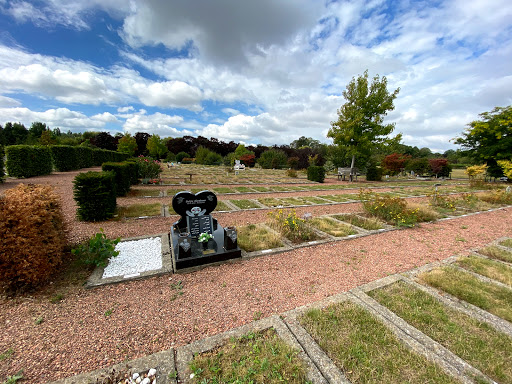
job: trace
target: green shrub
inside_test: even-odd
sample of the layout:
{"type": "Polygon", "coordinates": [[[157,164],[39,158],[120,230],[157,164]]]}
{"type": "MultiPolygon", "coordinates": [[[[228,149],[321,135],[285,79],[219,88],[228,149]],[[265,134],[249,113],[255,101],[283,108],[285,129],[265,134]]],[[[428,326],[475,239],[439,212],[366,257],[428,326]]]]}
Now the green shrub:
{"type": "Polygon", "coordinates": [[[366,180],[369,181],[381,181],[382,179],[382,168],[375,163],[376,162],[372,162],[368,164],[366,174],[366,180]]]}
{"type": "Polygon", "coordinates": [[[131,185],[131,178],[130,171],[131,167],[128,163],[124,162],[115,163],[113,162],[107,162],[102,164],[102,170],[106,172],[107,171],[113,171],[115,174],[116,192],[116,196],[125,196],[130,189],[131,185]]]}
{"type": "Polygon", "coordinates": [[[5,191],[4,196],[0,198],[0,261],[0,284],[11,291],[34,287],[45,281],[54,273],[61,262],[65,245],[65,235],[61,208],[59,202],[59,197],[50,186],[20,184],[14,188],[5,191]]]}
{"type": "Polygon", "coordinates": [[[106,235],[103,233],[103,229],[100,228],[101,233],[96,233],[89,241],[87,244],[82,244],[73,249],[72,253],[78,256],[81,261],[85,264],[93,265],[101,267],[105,267],[108,265],[108,261],[111,257],[115,257],[119,255],[119,251],[115,251],[115,246],[120,242],[120,238],[113,240],[107,239],[106,235]]]}
{"type": "Polygon", "coordinates": [[[325,178],[325,170],[323,166],[309,166],[307,169],[307,179],[311,181],[320,182],[318,183],[323,183],[325,178]]]}
{"type": "Polygon", "coordinates": [[[42,175],[51,174],[53,167],[51,153],[49,147],[40,146],[18,145],[13,146],[9,146],[6,148],[7,160],[6,165],[9,176],[20,178],[27,178],[42,175]]]}
{"type": "Polygon", "coordinates": [[[90,171],[85,173],[81,173],[76,176],[74,180],[74,198],[78,205],[77,211],[77,215],[80,220],[87,221],[98,221],[107,219],[113,217],[116,207],[115,176],[114,172],[94,172],[90,171]]]}
{"type": "Polygon", "coordinates": [[[297,171],[294,169],[288,169],[287,172],[287,176],[293,178],[297,178],[298,176],[297,171]]]}
{"type": "Polygon", "coordinates": [[[62,145],[54,145],[50,147],[52,154],[53,163],[56,170],[62,172],[79,169],[80,167],[78,157],[77,149],[78,147],[62,145]]]}
{"type": "Polygon", "coordinates": [[[160,175],[162,171],[161,164],[160,162],[147,157],[139,156],[137,159],[138,170],[138,174],[139,178],[152,180],[159,179],[160,175]]]}
{"type": "Polygon", "coordinates": [[[188,153],[181,151],[183,152],[179,152],[176,156],[176,161],[179,162],[183,162],[181,161],[185,158],[189,158],[191,157],[188,153]]]}
{"type": "Polygon", "coordinates": [[[125,161],[125,162],[128,166],[130,178],[130,185],[134,185],[138,183],[138,172],[139,174],[137,161],[135,158],[131,158],[125,161]]]}
{"type": "Polygon", "coordinates": [[[218,165],[222,164],[222,161],[223,159],[221,155],[215,152],[210,152],[206,157],[204,164],[207,165],[218,165]]]}
{"type": "Polygon", "coordinates": [[[5,176],[4,165],[4,147],[2,146],[0,146],[0,183],[3,183],[4,181],[5,176]]]}

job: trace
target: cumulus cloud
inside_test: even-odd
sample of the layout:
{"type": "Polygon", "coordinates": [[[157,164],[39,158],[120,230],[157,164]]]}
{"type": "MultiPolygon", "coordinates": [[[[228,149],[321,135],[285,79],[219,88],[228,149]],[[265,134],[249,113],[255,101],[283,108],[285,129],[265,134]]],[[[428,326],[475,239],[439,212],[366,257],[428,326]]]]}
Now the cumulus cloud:
{"type": "Polygon", "coordinates": [[[151,115],[146,115],[144,110],[140,112],[127,117],[123,127],[124,131],[133,134],[140,132],[146,132],[152,134],[157,134],[163,137],[174,137],[193,134],[193,132],[186,130],[181,130],[175,127],[184,121],[181,116],[172,116],[160,113],[156,113],[151,115]]]}

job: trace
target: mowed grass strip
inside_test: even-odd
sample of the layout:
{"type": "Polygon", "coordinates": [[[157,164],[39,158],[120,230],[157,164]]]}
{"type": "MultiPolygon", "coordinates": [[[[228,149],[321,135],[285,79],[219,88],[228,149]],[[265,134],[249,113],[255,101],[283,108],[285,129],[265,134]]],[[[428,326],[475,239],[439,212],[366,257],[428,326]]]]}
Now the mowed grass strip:
{"type": "Polygon", "coordinates": [[[278,199],[274,198],[261,198],[257,201],[264,205],[270,207],[281,207],[284,205],[282,201],[278,199]]]}
{"type": "Polygon", "coordinates": [[[503,249],[497,246],[488,246],[479,250],[478,249],[478,253],[487,256],[491,258],[510,263],[512,263],[512,252],[503,249]]]}
{"type": "Polygon", "coordinates": [[[241,383],[257,383],[276,384],[281,383],[300,384],[311,383],[307,378],[305,363],[298,357],[298,352],[281,340],[273,328],[259,332],[252,332],[240,338],[232,338],[224,345],[212,351],[196,355],[189,366],[194,375],[192,383],[241,383]]]}
{"type": "Polygon", "coordinates": [[[124,207],[120,207],[118,206],[116,211],[119,218],[127,218],[149,216],[161,216],[161,209],[162,207],[160,203],[153,203],[151,204],[136,204],[124,207]]]}
{"type": "Polygon", "coordinates": [[[506,239],[502,241],[499,244],[506,247],[512,248],[512,239],[506,239]]]}
{"type": "Polygon", "coordinates": [[[457,383],[457,381],[446,374],[442,369],[428,361],[422,356],[412,352],[401,343],[388,328],[366,311],[351,302],[345,302],[322,309],[313,309],[305,313],[300,320],[301,325],[308,331],[319,345],[343,372],[352,383],[457,383]]]}
{"type": "Polygon", "coordinates": [[[502,263],[496,261],[472,255],[464,258],[460,258],[457,262],[458,265],[466,269],[476,273],[490,278],[503,283],[507,285],[512,287],[512,268],[502,263]]]}
{"type": "Polygon", "coordinates": [[[502,384],[512,383],[512,347],[512,339],[506,335],[497,331],[490,326],[460,312],[450,308],[441,303],[432,296],[403,282],[399,282],[370,292],[368,294],[410,324],[448,349],[485,374],[502,384]]]}
{"type": "Polygon", "coordinates": [[[351,225],[341,223],[330,218],[324,217],[315,218],[308,222],[314,227],[335,237],[344,237],[358,233],[353,229],[351,225]]]}
{"type": "Polygon", "coordinates": [[[338,220],[343,221],[355,226],[368,230],[376,230],[385,228],[384,223],[375,218],[363,218],[356,215],[348,214],[343,214],[339,215],[334,215],[333,217],[338,220]]]}
{"type": "Polygon", "coordinates": [[[222,201],[217,201],[217,205],[215,209],[215,211],[230,211],[232,210],[227,204],[222,201]]]}
{"type": "Polygon", "coordinates": [[[418,276],[420,280],[431,286],[442,290],[460,299],[468,302],[508,321],[512,322],[512,290],[489,283],[483,282],[470,274],[459,270],[455,268],[447,266],[448,267],[438,268],[418,276]]]}
{"type": "Polygon", "coordinates": [[[279,234],[270,230],[264,226],[255,224],[249,224],[251,225],[243,226],[238,228],[238,246],[248,252],[283,247],[279,234]]]}
{"type": "Polygon", "coordinates": [[[215,187],[214,189],[213,187],[213,192],[221,194],[230,193],[235,193],[237,192],[233,189],[228,187],[215,187]]]}
{"type": "Polygon", "coordinates": [[[253,201],[245,199],[240,199],[242,200],[230,200],[230,202],[239,208],[242,209],[260,208],[260,206],[256,203],[253,201]]]}
{"type": "Polygon", "coordinates": [[[281,201],[283,201],[284,205],[289,206],[312,205],[311,204],[311,203],[301,198],[287,197],[289,198],[280,198],[281,201]]]}

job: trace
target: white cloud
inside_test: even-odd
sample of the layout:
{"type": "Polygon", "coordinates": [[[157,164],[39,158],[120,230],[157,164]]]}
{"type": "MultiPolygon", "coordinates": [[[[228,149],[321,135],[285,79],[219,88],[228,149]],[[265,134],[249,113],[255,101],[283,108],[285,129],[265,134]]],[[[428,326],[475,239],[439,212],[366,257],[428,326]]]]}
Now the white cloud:
{"type": "Polygon", "coordinates": [[[163,137],[174,137],[193,134],[193,132],[186,130],[181,130],[174,127],[183,123],[183,118],[180,116],[173,116],[157,113],[150,115],[146,115],[144,110],[142,113],[134,114],[126,119],[126,121],[123,126],[124,131],[133,134],[140,132],[146,132],[152,134],[157,134],[163,137]]]}
{"type": "Polygon", "coordinates": [[[0,107],[15,107],[20,106],[23,104],[21,102],[15,99],[9,97],[1,96],[0,94],[0,107]]]}

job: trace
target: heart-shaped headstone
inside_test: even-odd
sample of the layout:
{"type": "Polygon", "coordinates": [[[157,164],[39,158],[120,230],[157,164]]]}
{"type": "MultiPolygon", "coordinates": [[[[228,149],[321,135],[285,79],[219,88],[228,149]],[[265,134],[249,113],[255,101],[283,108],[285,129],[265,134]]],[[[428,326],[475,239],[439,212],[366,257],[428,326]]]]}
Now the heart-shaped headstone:
{"type": "Polygon", "coordinates": [[[184,218],[188,216],[189,217],[208,215],[217,207],[217,197],[213,192],[206,190],[196,193],[195,195],[187,191],[178,192],[172,199],[172,206],[175,212],[184,218]]]}

